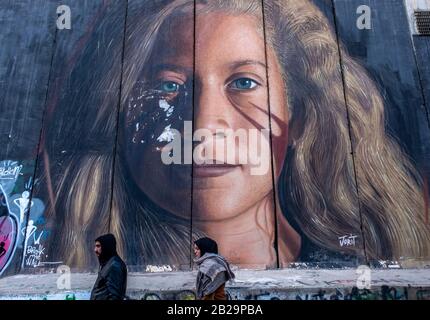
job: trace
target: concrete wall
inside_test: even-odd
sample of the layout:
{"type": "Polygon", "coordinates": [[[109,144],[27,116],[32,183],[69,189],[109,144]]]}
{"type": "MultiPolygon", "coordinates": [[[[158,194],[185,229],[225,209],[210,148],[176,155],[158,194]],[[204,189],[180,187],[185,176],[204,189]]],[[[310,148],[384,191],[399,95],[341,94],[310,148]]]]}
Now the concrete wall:
{"type": "MultiPolygon", "coordinates": [[[[410,14],[413,2],[400,0],[308,0],[238,1],[233,9],[230,1],[209,1],[210,6],[194,8],[194,1],[95,0],[81,1],[7,0],[0,3],[0,18],[3,26],[0,35],[0,211],[0,275],[47,272],[65,264],[75,270],[94,270],[98,265],[92,250],[95,237],[112,231],[118,239],[118,249],[132,271],[189,270],[193,265],[192,240],[205,234],[217,240],[221,254],[238,267],[258,269],[298,266],[328,268],[394,265],[424,267],[430,259],[429,194],[430,158],[430,78],[428,37],[411,35],[410,14]],[[218,129],[258,131],[258,143],[245,145],[245,152],[236,145],[226,150],[240,150],[246,161],[239,168],[206,169],[191,161],[193,131],[206,128],[212,138],[218,129]],[[179,163],[164,164],[161,155],[179,157],[179,163]],[[62,4],[70,7],[70,30],[65,11],[56,9],[62,4]],[[250,164],[251,155],[259,161],[250,164]]],[[[220,148],[212,156],[220,157],[220,148]]]]}
{"type": "MultiPolygon", "coordinates": [[[[426,300],[430,299],[430,279],[427,270],[372,270],[366,284],[362,283],[359,274],[354,270],[325,270],[293,269],[289,268],[280,270],[235,270],[236,276],[235,280],[226,284],[226,290],[230,300],[426,300]]],[[[28,299],[37,300],[63,300],[67,299],[86,300],[90,298],[90,292],[96,278],[96,274],[79,274],[75,273],[64,275],[52,273],[40,275],[19,275],[2,278],[0,282],[0,300],[28,299]]],[[[196,272],[165,272],[163,273],[129,273],[127,283],[127,295],[129,299],[138,300],[195,300],[195,284],[196,272]]]]}

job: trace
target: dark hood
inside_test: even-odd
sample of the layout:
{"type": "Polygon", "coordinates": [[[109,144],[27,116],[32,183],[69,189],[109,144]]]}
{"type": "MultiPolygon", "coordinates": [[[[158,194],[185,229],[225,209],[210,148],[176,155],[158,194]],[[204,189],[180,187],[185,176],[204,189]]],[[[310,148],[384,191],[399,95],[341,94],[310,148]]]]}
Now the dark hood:
{"type": "Polygon", "coordinates": [[[201,254],[201,258],[205,253],[209,253],[218,254],[218,248],[217,243],[213,240],[207,237],[203,237],[195,241],[195,243],[200,250],[201,254]]]}
{"type": "Polygon", "coordinates": [[[100,242],[101,246],[101,254],[99,257],[99,261],[101,265],[105,264],[108,260],[109,261],[112,257],[117,256],[116,247],[116,240],[113,234],[106,234],[99,237],[94,241],[99,242],[100,242]]]}

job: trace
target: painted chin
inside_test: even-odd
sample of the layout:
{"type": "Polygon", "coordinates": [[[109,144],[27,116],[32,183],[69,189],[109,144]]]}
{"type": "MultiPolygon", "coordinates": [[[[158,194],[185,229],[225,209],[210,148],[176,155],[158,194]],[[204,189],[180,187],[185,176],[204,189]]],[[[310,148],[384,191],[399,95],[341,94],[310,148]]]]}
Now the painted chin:
{"type": "Polygon", "coordinates": [[[241,213],[241,209],[235,197],[224,190],[220,191],[216,189],[212,192],[208,192],[208,190],[198,190],[194,193],[193,200],[193,223],[197,223],[197,224],[209,222],[218,222],[235,217],[241,213]]]}

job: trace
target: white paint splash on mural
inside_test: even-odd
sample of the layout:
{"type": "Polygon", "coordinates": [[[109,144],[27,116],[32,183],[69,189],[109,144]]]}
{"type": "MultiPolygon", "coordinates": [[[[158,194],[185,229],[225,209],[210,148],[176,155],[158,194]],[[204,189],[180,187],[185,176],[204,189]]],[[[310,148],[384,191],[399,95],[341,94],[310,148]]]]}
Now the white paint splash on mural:
{"type": "Polygon", "coordinates": [[[169,124],[169,125],[165,127],[163,132],[157,139],[157,141],[162,142],[164,141],[169,142],[173,141],[173,140],[175,137],[175,133],[171,128],[171,124],[169,124]]]}

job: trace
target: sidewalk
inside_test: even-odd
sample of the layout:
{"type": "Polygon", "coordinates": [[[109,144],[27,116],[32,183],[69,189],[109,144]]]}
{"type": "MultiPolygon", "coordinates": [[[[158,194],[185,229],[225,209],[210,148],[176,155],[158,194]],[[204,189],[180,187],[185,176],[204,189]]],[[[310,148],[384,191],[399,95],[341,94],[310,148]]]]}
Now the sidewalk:
{"type": "MultiPolygon", "coordinates": [[[[269,300],[273,299],[290,300],[328,300],[332,299],[349,300],[377,299],[414,300],[430,300],[430,269],[385,269],[371,270],[371,289],[357,289],[357,281],[360,276],[355,269],[330,270],[288,269],[281,270],[264,270],[260,271],[242,270],[236,270],[236,280],[226,286],[230,298],[236,300],[269,300]]],[[[0,300],[9,299],[45,299],[52,300],[77,299],[88,299],[91,288],[96,278],[96,274],[72,273],[70,277],[70,289],[59,289],[57,284],[60,274],[51,273],[36,275],[17,275],[0,279],[0,300]]],[[[163,273],[129,273],[127,295],[133,299],[167,299],[190,300],[195,298],[193,291],[196,272],[165,272],[163,273]]]]}

